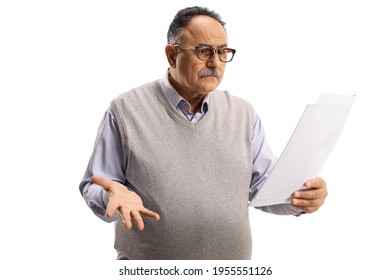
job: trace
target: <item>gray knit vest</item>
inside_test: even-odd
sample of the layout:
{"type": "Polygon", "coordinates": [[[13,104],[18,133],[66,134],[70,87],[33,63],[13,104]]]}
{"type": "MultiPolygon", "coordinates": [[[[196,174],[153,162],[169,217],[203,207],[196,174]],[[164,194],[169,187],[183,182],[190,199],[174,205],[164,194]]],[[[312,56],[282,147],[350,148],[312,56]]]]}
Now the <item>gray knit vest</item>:
{"type": "Polygon", "coordinates": [[[251,179],[253,157],[251,144],[254,112],[249,103],[224,91],[216,90],[210,94],[209,110],[199,122],[192,123],[178,113],[171,105],[160,88],[158,80],[122,94],[113,100],[111,106],[118,124],[122,143],[129,157],[126,173],[126,185],[143,199],[144,206],[160,214],[161,218],[158,222],[144,217],[145,227],[144,231],[127,230],[120,221],[115,224],[115,248],[130,259],[251,259],[252,242],[248,211],[248,191],[251,179]]]}

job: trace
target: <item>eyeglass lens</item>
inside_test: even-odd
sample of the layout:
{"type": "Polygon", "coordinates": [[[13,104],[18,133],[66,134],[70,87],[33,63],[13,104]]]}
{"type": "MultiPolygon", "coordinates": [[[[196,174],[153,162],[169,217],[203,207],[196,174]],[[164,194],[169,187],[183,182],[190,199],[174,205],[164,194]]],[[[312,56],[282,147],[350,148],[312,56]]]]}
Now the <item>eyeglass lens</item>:
{"type": "Polygon", "coordinates": [[[216,51],[219,56],[220,60],[224,62],[228,62],[232,60],[234,53],[231,49],[226,49],[216,50],[212,48],[208,47],[199,47],[201,48],[197,48],[197,54],[199,59],[207,61],[212,59],[215,54],[216,51]]]}

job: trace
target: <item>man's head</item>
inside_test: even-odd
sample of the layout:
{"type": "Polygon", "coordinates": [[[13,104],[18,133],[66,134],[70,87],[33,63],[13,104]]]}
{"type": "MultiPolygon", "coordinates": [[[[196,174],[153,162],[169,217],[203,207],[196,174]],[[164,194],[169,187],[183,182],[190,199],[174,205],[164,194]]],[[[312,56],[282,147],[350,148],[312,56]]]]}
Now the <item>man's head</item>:
{"type": "Polygon", "coordinates": [[[234,54],[234,50],[227,49],[227,37],[223,21],[218,14],[205,8],[197,7],[190,7],[179,11],[176,15],[169,28],[167,37],[168,41],[166,48],[166,53],[168,61],[170,65],[170,81],[179,93],[188,97],[192,96],[202,98],[210,92],[216,89],[222,80],[226,63],[222,61],[230,60],[234,54]],[[217,52],[206,47],[211,47],[219,51],[217,52]]]}
{"type": "Polygon", "coordinates": [[[167,44],[179,44],[181,39],[180,37],[183,30],[187,25],[191,18],[198,15],[201,16],[206,16],[210,17],[214,19],[220,23],[222,27],[225,27],[225,23],[220,16],[220,15],[206,8],[200,7],[194,6],[196,7],[191,7],[180,10],[175,16],[169,27],[167,35],[167,44]]]}

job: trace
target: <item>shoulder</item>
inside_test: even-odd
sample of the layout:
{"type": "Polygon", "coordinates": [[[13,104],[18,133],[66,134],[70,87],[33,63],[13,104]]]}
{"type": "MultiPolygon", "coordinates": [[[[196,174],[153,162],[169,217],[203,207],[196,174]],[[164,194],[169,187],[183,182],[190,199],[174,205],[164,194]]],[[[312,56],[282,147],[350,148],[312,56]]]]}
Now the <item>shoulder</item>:
{"type": "Polygon", "coordinates": [[[134,88],[115,97],[111,102],[111,106],[114,112],[120,111],[126,109],[139,110],[147,105],[149,107],[156,103],[156,101],[159,101],[161,94],[156,94],[161,91],[158,80],[150,82],[134,88]]]}
{"type": "Polygon", "coordinates": [[[156,92],[158,85],[158,81],[153,81],[131,89],[121,94],[114,98],[112,102],[117,103],[119,103],[129,101],[138,100],[136,99],[144,100],[145,97],[151,96],[156,92]]]}

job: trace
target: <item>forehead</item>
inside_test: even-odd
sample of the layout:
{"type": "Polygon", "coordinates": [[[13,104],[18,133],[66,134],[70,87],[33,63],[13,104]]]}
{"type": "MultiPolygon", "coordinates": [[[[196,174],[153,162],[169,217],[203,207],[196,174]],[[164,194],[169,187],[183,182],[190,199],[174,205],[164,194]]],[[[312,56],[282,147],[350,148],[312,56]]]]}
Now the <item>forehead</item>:
{"type": "Polygon", "coordinates": [[[206,16],[193,16],[183,31],[182,34],[183,43],[186,44],[194,44],[192,45],[200,44],[217,45],[215,46],[223,45],[227,45],[227,38],[225,30],[221,24],[216,20],[210,17],[206,16]]]}

